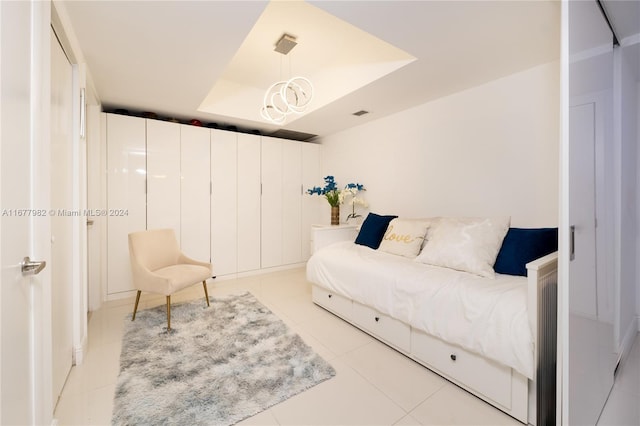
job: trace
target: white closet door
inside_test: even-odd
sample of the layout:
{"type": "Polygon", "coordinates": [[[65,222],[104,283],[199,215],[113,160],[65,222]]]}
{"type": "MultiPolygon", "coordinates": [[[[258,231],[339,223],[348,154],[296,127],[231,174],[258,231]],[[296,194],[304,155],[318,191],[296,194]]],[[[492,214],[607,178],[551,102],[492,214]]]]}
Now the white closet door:
{"type": "Polygon", "coordinates": [[[302,259],[304,262],[310,257],[311,251],[310,247],[311,225],[328,222],[321,220],[320,214],[323,210],[321,205],[327,201],[322,197],[308,195],[306,191],[315,186],[319,186],[323,183],[321,169],[321,145],[312,143],[301,143],[302,157],[302,181],[303,191],[302,202],[301,225],[302,259]]]}
{"type": "Polygon", "coordinates": [[[238,243],[238,272],[256,270],[260,268],[261,235],[260,228],[260,194],[261,190],[260,179],[261,158],[260,153],[260,136],[256,135],[238,133],[237,137],[238,149],[237,167],[238,185],[237,189],[238,197],[237,205],[238,211],[237,217],[238,243]]]}
{"type": "Polygon", "coordinates": [[[180,242],[180,125],[176,123],[153,120],[146,120],[147,130],[147,229],[172,228],[176,232],[176,237],[180,242]]]}
{"type": "MultiPolygon", "coordinates": [[[[560,230],[569,231],[573,225],[574,234],[560,232],[560,250],[568,255],[559,258],[562,284],[558,286],[559,296],[558,317],[563,357],[562,374],[562,424],[596,424],[613,385],[617,357],[613,322],[607,309],[613,290],[609,287],[615,278],[599,280],[607,271],[598,271],[598,265],[607,268],[610,250],[616,258],[615,247],[606,240],[607,229],[615,234],[616,195],[619,182],[609,184],[609,177],[598,173],[599,166],[619,177],[617,168],[608,161],[620,146],[611,123],[618,119],[614,106],[608,98],[612,95],[614,104],[617,96],[616,69],[612,32],[596,2],[568,2],[569,55],[572,59],[569,65],[569,84],[568,139],[562,141],[561,171],[563,180],[561,201],[560,230]],[[599,210],[603,215],[596,226],[596,214],[599,210]],[[568,256],[573,238],[574,256],[568,256]],[[600,242],[597,236],[602,236],[606,239],[600,242]],[[587,51],[593,53],[584,58],[587,51]]],[[[538,424],[551,423],[538,417],[538,424]]]]}
{"type": "Polygon", "coordinates": [[[184,125],[180,125],[180,141],[181,153],[180,160],[181,178],[180,187],[181,223],[180,234],[182,251],[189,257],[202,261],[209,261],[211,248],[210,237],[210,209],[211,205],[210,194],[210,163],[211,159],[210,150],[210,130],[206,128],[184,125]]]}
{"type": "Polygon", "coordinates": [[[238,269],[238,208],[238,192],[237,175],[238,171],[237,158],[237,133],[215,129],[211,134],[211,181],[212,185],[211,204],[211,261],[213,265],[214,275],[218,276],[236,273],[238,269]]]}
{"type": "MultiPolygon", "coordinates": [[[[302,262],[302,147],[303,143],[294,141],[282,140],[282,179],[283,183],[282,192],[282,221],[283,225],[282,242],[282,264],[289,264],[302,262]]],[[[306,234],[310,233],[307,229],[306,234]]]]}
{"type": "Polygon", "coordinates": [[[261,267],[266,268],[282,265],[283,243],[283,190],[283,159],[283,140],[264,136],[261,143],[262,185],[261,214],[261,267]]]}
{"type": "Polygon", "coordinates": [[[107,293],[112,294],[132,290],[131,271],[128,246],[128,233],[136,231],[140,231],[146,229],[146,205],[145,186],[146,172],[145,123],[144,119],[119,115],[106,114],[107,129],[106,133],[107,157],[107,206],[108,210],[126,211],[128,214],[122,216],[108,215],[107,220],[108,231],[107,236],[107,293]]]}

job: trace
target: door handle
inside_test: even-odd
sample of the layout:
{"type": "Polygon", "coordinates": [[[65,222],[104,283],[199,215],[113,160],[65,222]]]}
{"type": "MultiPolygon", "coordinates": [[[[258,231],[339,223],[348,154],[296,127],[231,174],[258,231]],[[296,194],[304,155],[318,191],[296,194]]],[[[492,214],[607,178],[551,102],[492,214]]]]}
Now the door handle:
{"type": "Polygon", "coordinates": [[[23,275],[36,275],[44,269],[46,265],[46,261],[31,261],[28,256],[23,259],[20,265],[21,265],[21,270],[23,275]]]}
{"type": "Polygon", "coordinates": [[[570,261],[573,261],[575,258],[575,233],[576,229],[575,225],[571,225],[573,226],[570,226],[570,238],[569,243],[570,261]]]}

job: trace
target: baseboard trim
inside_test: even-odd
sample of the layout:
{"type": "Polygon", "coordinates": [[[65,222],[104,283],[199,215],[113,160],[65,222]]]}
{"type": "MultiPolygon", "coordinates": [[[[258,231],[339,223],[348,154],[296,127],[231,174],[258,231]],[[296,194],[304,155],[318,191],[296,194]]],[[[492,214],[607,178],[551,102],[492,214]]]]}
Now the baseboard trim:
{"type": "Polygon", "coordinates": [[[639,331],[639,321],[638,316],[636,316],[625,332],[621,344],[619,348],[619,354],[616,366],[616,374],[619,369],[618,367],[624,364],[631,350],[639,331]]]}
{"type": "Polygon", "coordinates": [[[86,334],[81,343],[73,348],[72,361],[73,365],[77,366],[82,365],[84,359],[84,355],[87,351],[87,337],[86,334]]]}
{"type": "Polygon", "coordinates": [[[233,273],[222,275],[217,275],[213,282],[218,281],[222,281],[241,278],[259,275],[272,273],[294,269],[300,268],[305,266],[307,262],[300,262],[302,263],[297,263],[279,266],[267,268],[258,269],[249,271],[233,273]]]}
{"type": "MultiPolygon", "coordinates": [[[[279,272],[299,268],[306,266],[306,261],[303,262],[267,268],[263,268],[249,271],[234,273],[223,275],[216,275],[216,276],[213,282],[217,281],[222,281],[258,275],[279,272]]],[[[108,294],[106,296],[105,302],[129,298],[133,298],[136,293],[135,289],[121,292],[108,294]]],[[[208,283],[212,283],[209,279],[208,283]]]]}

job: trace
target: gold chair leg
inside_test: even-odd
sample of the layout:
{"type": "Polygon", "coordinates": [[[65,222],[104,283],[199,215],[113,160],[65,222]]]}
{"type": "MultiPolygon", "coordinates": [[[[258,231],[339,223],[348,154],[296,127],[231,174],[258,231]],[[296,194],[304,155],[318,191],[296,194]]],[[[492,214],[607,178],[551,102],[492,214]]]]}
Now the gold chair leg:
{"type": "Polygon", "coordinates": [[[132,317],[132,321],[136,320],[135,319],[136,314],[138,306],[141,293],[140,289],[139,291],[138,289],[137,294],[132,317]]]}
{"type": "Polygon", "coordinates": [[[207,303],[208,308],[210,305],[208,294],[207,286],[206,284],[206,280],[203,280],[203,286],[205,294],[206,301],[207,303]]]}
{"type": "Polygon", "coordinates": [[[171,310],[170,305],[171,307],[171,300],[170,302],[171,296],[166,296],[166,302],[167,318],[167,322],[168,326],[167,327],[167,331],[170,331],[171,327],[171,310]]]}

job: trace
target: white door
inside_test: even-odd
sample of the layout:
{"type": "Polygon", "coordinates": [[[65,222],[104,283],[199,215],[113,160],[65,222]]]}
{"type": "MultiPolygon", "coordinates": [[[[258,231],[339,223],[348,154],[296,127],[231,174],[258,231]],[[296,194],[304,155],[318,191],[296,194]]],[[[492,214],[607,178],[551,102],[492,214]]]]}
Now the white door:
{"type": "Polygon", "coordinates": [[[57,39],[52,31],[51,44],[51,200],[51,208],[58,212],[51,216],[51,263],[50,268],[52,292],[52,317],[53,399],[57,401],[72,365],[73,338],[72,333],[73,292],[72,288],[73,276],[73,216],[64,213],[73,213],[73,137],[72,130],[73,118],[72,89],[73,72],[72,67],[57,39]]]}
{"type": "Polygon", "coordinates": [[[568,325],[559,332],[563,343],[562,384],[563,424],[596,424],[612,386],[615,359],[613,351],[613,325],[607,313],[607,288],[613,281],[602,277],[607,264],[602,261],[615,249],[608,244],[604,245],[602,227],[610,230],[607,209],[613,212],[614,208],[606,200],[614,186],[604,185],[604,175],[613,175],[615,171],[605,164],[606,172],[602,175],[603,153],[616,146],[609,123],[613,117],[613,107],[606,100],[613,90],[613,53],[612,34],[596,2],[568,2],[569,54],[569,71],[568,152],[562,166],[567,172],[568,193],[562,211],[568,213],[565,224],[569,237],[569,248],[574,247],[572,256],[561,256],[561,271],[566,264],[568,282],[560,284],[561,320],[568,325]],[[596,228],[596,215],[599,211],[602,215],[598,219],[596,228]]]}
{"type": "Polygon", "coordinates": [[[237,136],[237,194],[237,215],[238,221],[237,225],[238,245],[238,273],[260,269],[261,233],[260,201],[261,187],[261,171],[260,136],[240,133],[237,136]]]}
{"type": "Polygon", "coordinates": [[[128,244],[128,233],[146,230],[146,139],[145,120],[140,118],[114,114],[106,114],[107,166],[107,213],[114,213],[106,215],[107,221],[107,293],[110,295],[122,292],[133,290],[128,244]]]}
{"type": "Polygon", "coordinates": [[[50,252],[48,216],[48,153],[49,145],[48,126],[49,96],[47,80],[49,75],[49,40],[50,2],[2,2],[0,4],[0,209],[0,254],[1,270],[0,293],[0,424],[51,424],[51,369],[49,359],[51,334],[47,317],[51,314],[49,278],[47,269],[36,275],[23,275],[21,263],[26,255],[33,260],[46,260],[50,252]]]}
{"type": "Polygon", "coordinates": [[[569,287],[570,308],[573,313],[596,320],[597,315],[596,292],[597,294],[596,271],[595,192],[595,104],[588,103],[583,105],[570,107],[570,151],[576,154],[570,158],[569,170],[571,186],[570,197],[570,205],[576,207],[570,209],[570,221],[574,229],[573,234],[574,246],[578,248],[578,255],[570,262],[570,269],[571,279],[580,285],[574,285],[569,287]]]}
{"type": "Polygon", "coordinates": [[[180,125],[176,123],[147,119],[146,123],[147,177],[147,229],[170,228],[174,230],[178,242],[180,242],[180,125]]]}
{"type": "Polygon", "coordinates": [[[292,264],[302,262],[302,166],[302,161],[301,142],[284,140],[282,151],[283,158],[282,162],[283,166],[283,190],[282,200],[283,206],[282,213],[283,231],[282,242],[283,246],[282,251],[282,260],[283,264],[292,264]]]}
{"type": "Polygon", "coordinates": [[[211,203],[211,261],[213,265],[213,272],[215,276],[219,276],[236,273],[238,265],[238,196],[237,173],[238,168],[237,161],[237,133],[229,131],[214,129],[211,134],[211,182],[212,186],[211,203]]]}
{"type": "Polygon", "coordinates": [[[181,210],[180,214],[181,228],[180,232],[181,240],[181,249],[187,256],[200,261],[208,262],[211,256],[210,251],[211,246],[210,239],[210,209],[211,205],[210,168],[210,129],[195,126],[181,125],[180,140],[181,153],[180,160],[181,179],[180,184],[180,198],[181,210]]]}
{"type": "Polygon", "coordinates": [[[570,222],[573,227],[573,244],[575,248],[574,256],[569,264],[569,352],[568,356],[569,380],[569,415],[571,424],[590,424],[596,422],[613,384],[613,373],[615,360],[613,348],[613,324],[602,315],[603,308],[601,295],[606,284],[597,280],[598,275],[597,271],[598,257],[605,255],[597,253],[596,230],[596,192],[595,147],[598,123],[595,103],[587,103],[570,107],[569,123],[570,147],[571,156],[569,168],[570,190],[570,222]]]}
{"type": "Polygon", "coordinates": [[[262,137],[261,146],[261,182],[262,187],[261,200],[261,268],[267,268],[282,265],[283,221],[282,189],[283,185],[282,165],[282,140],[270,137],[262,137]]]}

